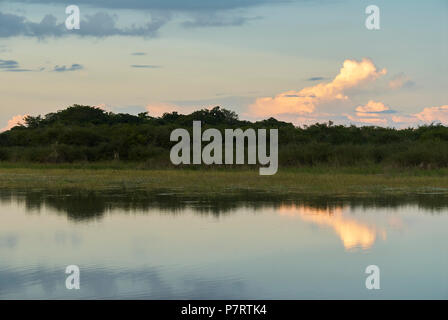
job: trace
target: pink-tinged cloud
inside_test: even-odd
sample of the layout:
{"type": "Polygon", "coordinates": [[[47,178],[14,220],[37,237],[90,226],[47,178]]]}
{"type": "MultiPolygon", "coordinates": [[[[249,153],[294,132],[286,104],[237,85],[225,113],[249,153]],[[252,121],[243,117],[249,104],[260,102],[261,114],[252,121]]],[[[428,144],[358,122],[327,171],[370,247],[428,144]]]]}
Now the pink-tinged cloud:
{"type": "Polygon", "coordinates": [[[255,103],[249,106],[249,114],[253,116],[266,117],[274,116],[284,114],[291,114],[304,115],[313,113],[319,104],[325,103],[337,100],[347,100],[348,98],[344,93],[344,91],[361,85],[367,82],[372,81],[387,73],[387,69],[378,70],[370,59],[365,58],[360,61],[346,59],[337,76],[330,83],[321,83],[311,87],[307,87],[299,91],[289,91],[281,93],[273,97],[268,97],[258,98],[255,103]]]}
{"type": "Polygon", "coordinates": [[[357,112],[362,114],[373,113],[377,113],[390,110],[389,107],[385,106],[384,103],[380,102],[376,102],[372,100],[370,100],[366,105],[362,106],[358,106],[356,109],[357,112]]]}
{"type": "Polygon", "coordinates": [[[409,125],[417,123],[418,121],[416,117],[408,115],[403,115],[405,116],[392,116],[391,118],[392,122],[400,124],[409,125]]]}
{"type": "Polygon", "coordinates": [[[423,124],[440,123],[444,125],[448,125],[448,105],[445,105],[437,107],[432,107],[424,108],[421,112],[409,115],[399,116],[392,116],[391,118],[392,122],[397,123],[402,125],[413,126],[421,125],[423,124]]]}
{"type": "MultiPolygon", "coordinates": [[[[148,112],[149,116],[155,117],[159,117],[163,116],[164,113],[168,113],[177,112],[180,114],[188,114],[198,110],[198,107],[194,106],[179,106],[166,103],[153,103],[148,105],[147,104],[146,109],[148,112]]],[[[211,106],[203,107],[203,109],[211,109],[216,106],[215,105],[211,106]]]]}
{"type": "Polygon", "coordinates": [[[378,118],[359,118],[358,121],[362,123],[366,123],[374,125],[385,125],[387,124],[387,120],[386,119],[378,118]]]}
{"type": "Polygon", "coordinates": [[[425,108],[419,113],[413,115],[417,118],[417,119],[426,123],[437,122],[439,122],[443,124],[448,124],[448,105],[444,105],[439,107],[433,107],[425,108]]]}
{"type": "Polygon", "coordinates": [[[7,126],[0,130],[0,132],[8,131],[9,130],[16,126],[25,124],[25,117],[29,116],[27,115],[17,115],[15,116],[9,120],[8,121],[7,126]]]}
{"type": "Polygon", "coordinates": [[[377,114],[370,114],[364,115],[363,113],[360,117],[358,112],[357,116],[353,116],[349,114],[345,114],[346,117],[351,121],[355,123],[367,124],[379,126],[381,125],[385,125],[388,123],[387,119],[378,117],[381,115],[377,114]],[[362,116],[368,116],[364,118],[362,116]]]}
{"type": "Polygon", "coordinates": [[[390,108],[381,102],[377,102],[373,100],[369,100],[367,104],[359,106],[355,109],[356,111],[356,116],[346,114],[346,117],[351,121],[357,123],[369,124],[378,126],[385,125],[389,122],[386,115],[380,113],[391,110],[390,108]]]}
{"type": "Polygon", "coordinates": [[[344,114],[349,120],[355,123],[364,123],[382,126],[414,127],[421,125],[435,123],[440,123],[448,126],[448,105],[445,105],[437,107],[432,107],[424,108],[421,112],[412,114],[393,115],[382,112],[391,110],[387,106],[380,102],[369,101],[369,103],[364,106],[360,106],[356,108],[356,115],[344,114]],[[367,111],[365,112],[358,112],[360,111],[367,111]]]}
{"type": "Polygon", "coordinates": [[[102,110],[107,112],[111,112],[111,108],[106,104],[102,103],[103,104],[95,105],[94,107],[102,110]]]}
{"type": "Polygon", "coordinates": [[[146,106],[146,109],[150,116],[156,117],[160,117],[161,116],[165,113],[171,113],[175,111],[179,111],[177,107],[169,104],[161,103],[153,103],[155,104],[150,104],[146,106]]]}

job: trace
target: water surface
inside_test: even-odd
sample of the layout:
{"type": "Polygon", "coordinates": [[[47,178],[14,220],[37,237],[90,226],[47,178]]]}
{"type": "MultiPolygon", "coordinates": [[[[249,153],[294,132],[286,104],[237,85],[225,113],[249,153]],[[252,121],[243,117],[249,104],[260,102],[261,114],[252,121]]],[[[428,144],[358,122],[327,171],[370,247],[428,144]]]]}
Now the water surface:
{"type": "Polygon", "coordinates": [[[191,299],[408,299],[448,299],[448,200],[445,196],[382,197],[358,199],[333,198],[274,199],[261,195],[259,199],[240,198],[212,199],[180,199],[165,193],[148,197],[131,194],[122,197],[72,194],[49,194],[42,192],[0,192],[0,299],[78,299],[82,298],[191,299]],[[67,290],[65,286],[65,267],[76,264],[81,269],[81,290],[67,290]],[[376,264],[380,269],[381,290],[367,290],[365,286],[365,267],[376,264]]]}

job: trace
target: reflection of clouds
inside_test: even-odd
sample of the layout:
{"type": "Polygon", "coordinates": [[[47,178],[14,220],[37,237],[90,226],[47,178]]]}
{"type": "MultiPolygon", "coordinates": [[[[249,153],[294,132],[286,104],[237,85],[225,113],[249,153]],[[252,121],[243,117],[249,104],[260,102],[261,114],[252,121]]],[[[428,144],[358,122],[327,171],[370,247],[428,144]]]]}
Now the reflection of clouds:
{"type": "Polygon", "coordinates": [[[13,234],[7,234],[9,235],[0,236],[0,248],[6,248],[10,249],[15,248],[18,242],[18,236],[13,234]]]}
{"type": "Polygon", "coordinates": [[[70,244],[72,246],[77,246],[82,242],[82,238],[78,235],[75,233],[70,233],[62,231],[56,231],[54,235],[54,242],[60,245],[66,245],[70,244]]]}
{"type": "Polygon", "coordinates": [[[0,299],[119,299],[216,299],[240,299],[247,298],[243,293],[245,286],[241,280],[229,279],[212,279],[184,273],[174,279],[163,275],[164,271],[158,268],[150,267],[134,270],[122,270],[103,268],[84,268],[80,265],[80,290],[69,290],[65,288],[65,281],[67,276],[64,268],[56,269],[50,269],[42,267],[36,267],[19,270],[0,266],[0,299]]]}
{"type": "Polygon", "coordinates": [[[363,249],[369,249],[375,242],[377,235],[380,235],[384,240],[386,237],[386,231],[375,226],[369,225],[356,220],[352,217],[346,217],[343,213],[342,207],[330,208],[322,209],[303,206],[285,205],[278,209],[278,214],[285,216],[300,217],[302,220],[316,224],[320,226],[327,226],[332,228],[341,239],[346,250],[360,247],[363,249]]]}
{"type": "Polygon", "coordinates": [[[398,230],[402,230],[405,227],[403,219],[400,217],[394,216],[392,216],[388,218],[388,225],[393,228],[398,230]]]}

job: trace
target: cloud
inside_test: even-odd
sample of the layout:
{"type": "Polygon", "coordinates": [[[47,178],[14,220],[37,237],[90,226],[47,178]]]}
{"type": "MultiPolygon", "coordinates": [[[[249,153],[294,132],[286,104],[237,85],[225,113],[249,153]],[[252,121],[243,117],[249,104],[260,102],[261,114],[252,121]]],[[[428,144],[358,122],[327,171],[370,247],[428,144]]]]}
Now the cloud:
{"type": "Polygon", "coordinates": [[[31,72],[35,70],[33,70],[27,69],[17,68],[16,69],[12,69],[4,70],[6,72],[31,72]]]}
{"type": "Polygon", "coordinates": [[[394,124],[397,124],[401,126],[405,126],[409,127],[421,125],[426,124],[439,123],[444,125],[448,125],[448,105],[441,105],[443,106],[429,107],[425,108],[419,113],[392,116],[390,121],[394,124]]]}
{"type": "Polygon", "coordinates": [[[61,66],[57,65],[54,67],[53,72],[65,72],[81,70],[83,69],[83,66],[79,64],[73,64],[69,67],[67,67],[64,65],[61,66]]]}
{"type": "Polygon", "coordinates": [[[7,126],[2,129],[0,129],[0,132],[8,131],[9,130],[16,126],[25,124],[24,123],[25,119],[28,115],[17,115],[15,116],[9,120],[8,121],[7,126]]]}
{"type": "MultiPolygon", "coordinates": [[[[182,11],[202,11],[227,10],[250,7],[265,4],[275,4],[281,2],[290,2],[291,0],[286,1],[272,0],[228,0],[222,1],[200,0],[125,0],[77,0],[76,5],[85,5],[91,7],[111,9],[122,9],[145,10],[159,10],[182,11]]],[[[54,4],[58,2],[55,0],[19,0],[15,2],[20,2],[30,4],[54,4]]],[[[7,2],[4,0],[0,0],[0,2],[7,2]]]]}
{"type": "Polygon", "coordinates": [[[1,60],[0,58],[0,70],[6,72],[27,72],[32,71],[34,70],[20,68],[20,66],[18,62],[14,60],[1,60]]]}
{"type": "Polygon", "coordinates": [[[130,114],[133,115],[137,115],[146,111],[145,107],[137,105],[118,106],[114,105],[110,105],[105,103],[101,103],[93,106],[107,112],[120,113],[130,114]]]}
{"type": "Polygon", "coordinates": [[[388,121],[387,119],[374,117],[370,118],[368,118],[370,117],[364,118],[357,116],[356,117],[349,114],[345,114],[348,119],[352,122],[362,124],[368,124],[380,126],[381,125],[385,125],[389,122],[388,121]]]}
{"type": "MultiPolygon", "coordinates": [[[[15,60],[1,60],[0,58],[0,71],[9,72],[40,72],[45,70],[45,67],[41,67],[37,69],[34,70],[21,68],[19,63],[15,60]]],[[[79,64],[73,64],[69,67],[64,66],[66,65],[60,66],[56,65],[52,71],[55,72],[59,72],[74,71],[83,69],[83,66],[79,64]]]]}
{"type": "Polygon", "coordinates": [[[107,112],[111,112],[112,111],[110,106],[104,103],[100,103],[102,104],[94,105],[92,106],[95,108],[97,108],[107,112]]]}
{"type": "Polygon", "coordinates": [[[249,113],[254,116],[264,117],[285,114],[295,114],[299,115],[312,114],[320,104],[326,103],[339,100],[347,100],[348,98],[344,92],[349,89],[357,87],[374,80],[387,73],[387,69],[378,70],[370,59],[365,58],[360,61],[347,59],[344,63],[337,76],[330,83],[320,83],[314,86],[304,88],[299,91],[289,91],[281,93],[273,97],[258,98],[253,104],[249,106],[249,113]]]}
{"type": "Polygon", "coordinates": [[[260,19],[260,17],[246,17],[238,15],[227,15],[212,13],[200,13],[195,15],[194,13],[193,20],[187,21],[182,23],[183,26],[188,28],[209,27],[216,27],[237,26],[245,25],[248,21],[260,19]]]}
{"type": "MultiPolygon", "coordinates": [[[[241,11],[247,8],[265,4],[277,4],[282,1],[286,3],[297,0],[227,0],[223,1],[197,0],[101,0],[94,1],[88,0],[77,0],[76,5],[83,7],[110,10],[133,10],[151,14],[151,22],[139,27],[134,25],[124,28],[116,27],[115,16],[102,12],[87,16],[81,23],[81,28],[77,30],[66,30],[64,22],[58,23],[55,16],[48,14],[39,22],[28,21],[26,17],[14,14],[0,13],[0,38],[4,38],[16,36],[22,36],[43,38],[48,37],[59,37],[73,35],[100,37],[119,36],[129,36],[156,37],[158,30],[170,20],[174,14],[182,14],[192,19],[182,24],[187,27],[208,27],[231,26],[240,26],[251,20],[260,18],[249,18],[241,15],[241,11]]],[[[17,2],[29,5],[55,5],[58,1],[52,0],[17,0],[17,2]]],[[[1,5],[9,0],[0,0],[1,5]]]]}
{"type": "Polygon", "coordinates": [[[58,25],[55,17],[51,15],[47,15],[38,23],[27,21],[25,17],[12,14],[7,14],[0,12],[0,38],[5,38],[15,36],[33,36],[37,37],[52,36],[61,36],[65,28],[65,25],[61,24],[58,25]]]}
{"type": "Polygon", "coordinates": [[[164,113],[168,113],[177,112],[181,114],[188,114],[198,110],[198,108],[194,106],[181,106],[165,103],[151,103],[146,106],[146,110],[148,111],[149,115],[155,117],[159,117],[163,115],[164,113]]]}
{"type": "Polygon", "coordinates": [[[143,56],[147,54],[144,52],[134,52],[132,53],[131,54],[131,55],[138,56],[143,56]]]}
{"type": "Polygon", "coordinates": [[[417,118],[411,115],[395,115],[391,117],[391,119],[393,123],[398,124],[402,126],[410,126],[415,124],[418,122],[417,118]]]}
{"type": "Polygon", "coordinates": [[[411,80],[410,79],[410,78],[403,73],[401,73],[392,77],[392,78],[389,82],[389,86],[392,90],[393,89],[410,88],[414,86],[415,86],[415,82],[411,80]]]}
{"type": "Polygon", "coordinates": [[[344,114],[352,123],[364,124],[366,123],[376,125],[395,127],[414,127],[421,125],[435,123],[440,123],[448,126],[448,105],[444,105],[435,107],[431,107],[425,108],[420,112],[412,114],[402,114],[394,115],[395,112],[380,102],[369,101],[366,105],[356,108],[356,115],[344,114]]]}
{"type": "Polygon", "coordinates": [[[346,115],[349,120],[353,122],[360,123],[365,123],[375,125],[384,125],[388,124],[390,119],[383,118],[387,114],[394,113],[395,111],[391,109],[383,103],[370,100],[367,104],[359,106],[355,109],[356,113],[356,116],[354,116],[347,114],[346,115]]]}
{"type": "Polygon", "coordinates": [[[116,23],[117,17],[104,12],[100,12],[90,16],[87,16],[86,20],[81,21],[81,25],[79,30],[73,30],[77,34],[84,36],[104,37],[113,36],[130,36],[153,37],[157,36],[157,31],[171,19],[171,14],[151,14],[151,21],[142,26],[138,26],[132,25],[131,27],[123,28],[117,28],[116,23]]]}
{"type": "Polygon", "coordinates": [[[156,69],[161,68],[161,66],[155,65],[131,65],[132,68],[141,68],[152,69],[156,69]]]}
{"type": "Polygon", "coordinates": [[[156,37],[159,29],[168,22],[172,17],[168,14],[155,14],[151,15],[151,21],[141,26],[134,26],[119,28],[116,24],[117,20],[116,16],[101,12],[91,15],[85,15],[85,19],[81,20],[79,30],[67,30],[64,23],[58,23],[56,18],[52,15],[46,15],[39,23],[28,21],[25,17],[12,14],[5,14],[0,12],[0,38],[6,38],[15,36],[36,37],[40,39],[48,37],[60,37],[72,35],[97,37],[122,36],[156,37]]]}
{"type": "Polygon", "coordinates": [[[370,100],[366,105],[362,106],[358,106],[356,109],[357,112],[364,113],[372,113],[372,112],[376,113],[385,111],[390,110],[389,107],[385,106],[384,103],[380,102],[376,102],[372,100],[370,100]]]}
{"type": "Polygon", "coordinates": [[[17,68],[19,65],[17,61],[11,60],[0,60],[0,69],[10,69],[17,68]]]}
{"type": "Polygon", "coordinates": [[[318,76],[316,77],[311,77],[305,80],[310,81],[318,81],[327,80],[325,79],[327,78],[318,76]]]}
{"type": "Polygon", "coordinates": [[[417,113],[413,115],[413,116],[419,120],[426,123],[430,123],[434,122],[441,123],[447,125],[448,125],[448,105],[442,105],[444,106],[424,108],[420,113],[417,113]]]}

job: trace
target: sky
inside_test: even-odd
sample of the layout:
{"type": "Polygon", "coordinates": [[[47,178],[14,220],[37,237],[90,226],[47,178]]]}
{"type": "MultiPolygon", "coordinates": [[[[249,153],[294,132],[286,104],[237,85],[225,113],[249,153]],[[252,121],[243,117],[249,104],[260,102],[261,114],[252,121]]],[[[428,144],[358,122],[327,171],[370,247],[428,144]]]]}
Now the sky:
{"type": "Polygon", "coordinates": [[[24,116],[51,113],[74,104],[97,106],[109,111],[135,114],[146,111],[153,116],[159,116],[166,112],[188,113],[198,109],[219,106],[238,112],[241,119],[258,120],[272,117],[301,126],[330,120],[337,124],[374,125],[399,128],[439,122],[448,126],[448,0],[415,1],[411,0],[219,0],[77,0],[63,4],[54,0],[0,0],[0,130],[6,130],[23,121],[24,116]],[[80,29],[68,30],[65,25],[66,7],[69,3],[80,8],[80,29]],[[370,4],[379,7],[380,30],[369,30],[366,26],[366,9],[370,4]]]}

